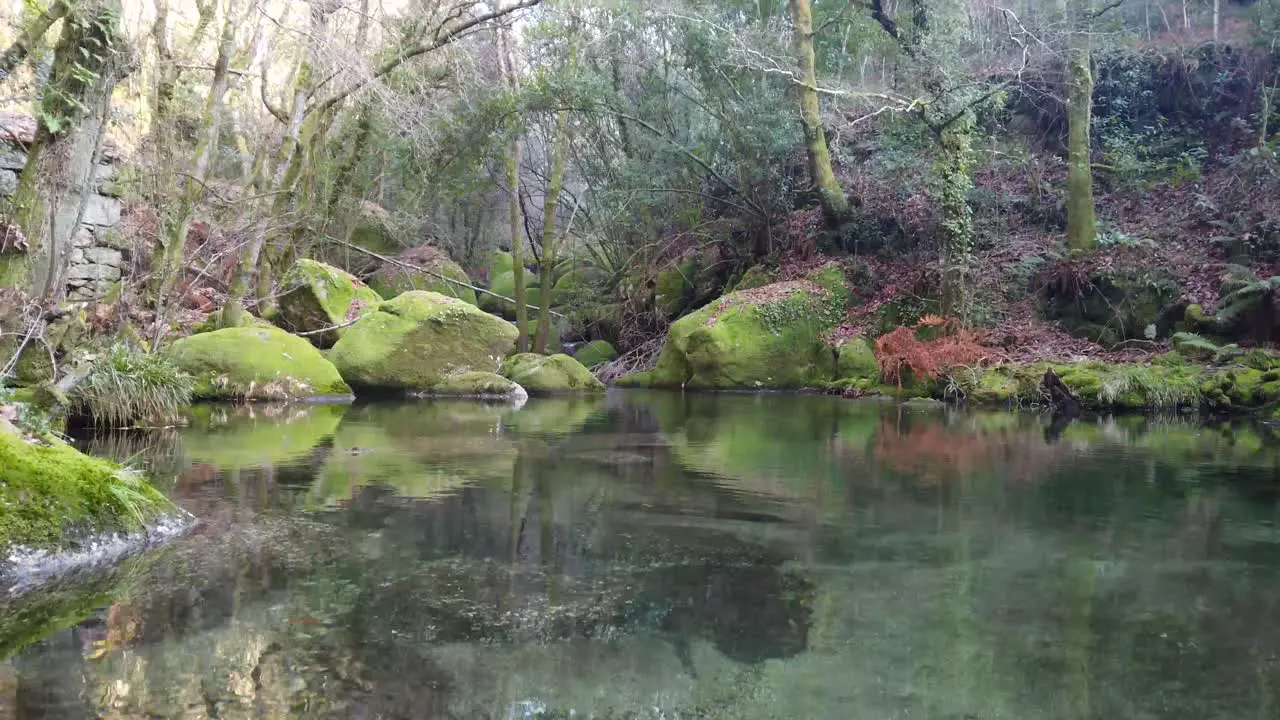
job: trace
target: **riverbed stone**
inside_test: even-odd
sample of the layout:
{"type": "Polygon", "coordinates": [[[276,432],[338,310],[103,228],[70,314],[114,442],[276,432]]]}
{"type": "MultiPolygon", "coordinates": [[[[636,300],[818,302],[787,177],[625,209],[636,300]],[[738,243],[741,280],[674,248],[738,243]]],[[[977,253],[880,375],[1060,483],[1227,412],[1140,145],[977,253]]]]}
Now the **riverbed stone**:
{"type": "Polygon", "coordinates": [[[298,260],[282,279],[282,285],[286,290],[279,300],[279,320],[282,327],[294,333],[310,333],[306,336],[316,347],[330,348],[348,329],[338,327],[354,317],[353,313],[362,312],[382,301],[378,293],[366,285],[358,278],[340,269],[309,259],[298,260]]]}
{"type": "Polygon", "coordinates": [[[375,306],[346,332],[330,351],[329,356],[349,384],[360,394],[405,394],[430,393],[452,376],[469,371],[495,373],[514,346],[517,334],[515,326],[462,300],[428,291],[410,291],[375,306]]]}
{"type": "Polygon", "coordinates": [[[190,336],[177,341],[170,346],[168,353],[182,369],[196,378],[194,397],[200,399],[279,399],[349,396],[351,391],[334,365],[307,341],[277,328],[250,326],[224,329],[190,336]]]}
{"type": "Polygon", "coordinates": [[[517,383],[532,394],[603,392],[606,388],[583,364],[568,355],[558,354],[547,356],[531,353],[521,353],[508,358],[503,364],[501,372],[503,376],[517,383]]]}

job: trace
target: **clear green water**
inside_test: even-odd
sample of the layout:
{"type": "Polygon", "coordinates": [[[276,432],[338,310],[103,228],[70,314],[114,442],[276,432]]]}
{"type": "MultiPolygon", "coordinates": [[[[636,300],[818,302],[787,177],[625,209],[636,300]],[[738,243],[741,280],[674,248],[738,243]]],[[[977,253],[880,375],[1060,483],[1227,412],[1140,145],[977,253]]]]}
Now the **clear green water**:
{"type": "Polygon", "coordinates": [[[189,428],[165,436],[87,438],[88,448],[147,465],[204,524],[191,535],[107,572],[76,578],[0,607],[0,718],[898,718],[945,719],[1280,718],[1280,448],[1266,429],[1127,418],[1052,428],[1039,416],[911,409],[821,397],[616,394],[596,399],[534,400],[519,411],[468,403],[201,410],[189,428]]]}

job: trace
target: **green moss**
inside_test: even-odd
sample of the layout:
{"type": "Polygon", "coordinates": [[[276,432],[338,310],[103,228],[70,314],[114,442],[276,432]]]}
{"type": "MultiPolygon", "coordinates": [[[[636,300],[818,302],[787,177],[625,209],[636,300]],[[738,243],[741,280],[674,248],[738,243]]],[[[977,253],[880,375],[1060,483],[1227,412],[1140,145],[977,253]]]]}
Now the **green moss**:
{"type": "Polygon", "coordinates": [[[349,384],[359,393],[412,393],[429,392],[448,377],[467,371],[495,372],[514,345],[517,334],[515,326],[458,299],[424,291],[411,291],[384,302],[352,326],[328,355],[349,384]]]}
{"type": "MultiPolygon", "coordinates": [[[[515,307],[513,302],[509,302],[489,294],[482,294],[479,299],[479,306],[487,311],[499,314],[509,319],[515,317],[515,307]]],[[[515,291],[514,272],[506,271],[498,275],[492,277],[489,289],[498,295],[515,300],[515,291]]],[[[526,270],[524,274],[524,280],[526,291],[526,304],[530,306],[537,306],[537,295],[531,291],[540,288],[538,275],[526,270]]],[[[535,311],[530,310],[531,319],[535,311]]]]}
{"type": "Polygon", "coordinates": [[[837,262],[831,262],[806,274],[807,280],[829,292],[842,306],[847,306],[851,298],[843,268],[837,262]]]}
{"type": "Polygon", "coordinates": [[[605,386],[598,380],[579,362],[573,358],[562,354],[544,356],[531,353],[525,353],[511,356],[503,363],[501,371],[502,375],[523,387],[531,394],[571,393],[576,392],[604,392],[605,386]]]}
{"type": "MultiPolygon", "coordinates": [[[[346,323],[353,304],[372,305],[382,301],[381,296],[353,275],[334,267],[309,259],[298,260],[282,279],[281,285],[288,290],[279,298],[279,321],[282,327],[293,332],[308,333],[346,323]]],[[[309,340],[319,348],[331,347],[347,330],[342,328],[316,333],[308,336],[309,340]]]]}
{"type": "Polygon", "coordinates": [[[789,285],[769,286],[773,290],[733,293],[673,323],[655,369],[645,378],[651,386],[711,389],[777,389],[817,387],[836,378],[836,356],[823,337],[843,316],[843,304],[826,290],[807,283],[789,285]]]}
{"type": "Polygon", "coordinates": [[[49,549],[65,548],[81,536],[100,533],[141,531],[144,522],[173,509],[168,500],[157,490],[137,475],[110,462],[88,456],[54,438],[45,438],[35,443],[29,442],[5,422],[0,428],[0,468],[4,469],[0,482],[0,552],[21,546],[49,549]]]}
{"type": "Polygon", "coordinates": [[[431,395],[484,398],[511,398],[524,395],[521,386],[495,373],[479,371],[469,371],[449,376],[431,389],[431,395]]]}
{"type": "MultiPolygon", "coordinates": [[[[191,334],[199,334],[222,329],[222,312],[216,312],[211,314],[191,328],[191,334]]],[[[254,316],[247,312],[239,313],[240,327],[261,327],[265,328],[274,327],[273,324],[261,318],[254,316]]]]}
{"type": "Polygon", "coordinates": [[[839,379],[878,379],[880,375],[880,367],[869,342],[863,338],[857,337],[848,339],[838,347],[836,374],[839,379]]]}
{"type": "Polygon", "coordinates": [[[581,347],[575,352],[574,357],[584,366],[590,368],[617,359],[617,352],[613,345],[604,340],[594,340],[581,347]]]}
{"type": "Polygon", "coordinates": [[[771,284],[776,281],[776,272],[771,268],[761,265],[755,265],[748,268],[732,287],[730,291],[733,292],[752,289],[771,284]]]}
{"type": "Polygon", "coordinates": [[[613,384],[618,387],[625,388],[669,388],[673,386],[669,382],[665,382],[665,377],[661,376],[656,376],[653,370],[647,371],[640,371],[622,376],[615,380],[613,384]]]}
{"type": "Polygon", "coordinates": [[[494,250],[489,255],[487,265],[490,281],[502,274],[514,272],[514,259],[511,253],[499,250],[494,250]]]}
{"type": "Polygon", "coordinates": [[[191,336],[173,343],[167,351],[180,368],[195,378],[194,396],[198,399],[278,399],[350,395],[351,391],[335,367],[315,348],[304,340],[276,328],[246,327],[225,329],[191,336]]]}
{"type": "MultiPolygon", "coordinates": [[[[369,277],[369,286],[385,299],[391,299],[404,292],[418,290],[434,292],[463,300],[473,305],[478,304],[475,291],[469,287],[448,282],[434,275],[410,270],[392,265],[386,265],[369,277]]],[[[419,266],[450,279],[471,285],[471,279],[460,266],[441,253],[437,253],[429,258],[421,257],[420,253],[408,259],[413,264],[419,266]]]]}

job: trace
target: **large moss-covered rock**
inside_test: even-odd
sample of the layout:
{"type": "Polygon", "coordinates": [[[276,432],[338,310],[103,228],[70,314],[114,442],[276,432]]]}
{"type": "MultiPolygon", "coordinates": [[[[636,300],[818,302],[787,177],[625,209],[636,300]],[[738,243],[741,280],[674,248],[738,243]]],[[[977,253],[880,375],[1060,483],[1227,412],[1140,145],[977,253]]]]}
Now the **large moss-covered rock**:
{"type": "Polygon", "coordinates": [[[514,268],[514,258],[510,252],[499,250],[494,250],[489,254],[486,266],[490,282],[500,274],[512,272],[514,268]]]}
{"type": "Polygon", "coordinates": [[[352,312],[382,301],[381,296],[355,276],[337,268],[309,259],[298,260],[282,279],[282,287],[286,289],[279,299],[279,324],[294,333],[314,333],[307,336],[317,347],[326,348],[332,346],[344,332],[345,328],[325,330],[346,323],[352,312]]]}
{"type": "Polygon", "coordinates": [[[88,456],[52,436],[28,437],[0,417],[0,575],[5,574],[4,560],[19,548],[50,551],[69,549],[79,541],[106,533],[128,533],[140,531],[161,515],[177,512],[170,502],[143,478],[110,462],[88,456]]]}
{"type": "Polygon", "coordinates": [[[748,268],[732,286],[731,291],[747,290],[765,286],[776,281],[776,272],[772,269],[766,266],[760,265],[755,265],[748,268]]]}
{"type": "Polygon", "coordinates": [[[224,329],[183,338],[172,344],[167,352],[179,367],[196,378],[194,397],[201,399],[283,399],[340,396],[349,396],[351,391],[334,366],[311,344],[278,328],[242,327],[224,329]]]}
{"type": "Polygon", "coordinates": [[[495,372],[514,346],[517,334],[515,326],[458,299],[427,291],[410,291],[377,305],[370,313],[354,324],[328,355],[347,382],[360,394],[430,394],[451,376],[470,371],[495,372]]]}
{"type": "Polygon", "coordinates": [[[597,379],[580,362],[564,354],[545,356],[532,353],[522,353],[508,358],[502,365],[502,375],[517,383],[532,394],[542,394],[584,392],[604,392],[605,386],[597,379]]]}
{"type": "MultiPolygon", "coordinates": [[[[515,319],[515,305],[492,294],[484,293],[479,297],[479,306],[486,311],[499,314],[508,319],[515,319]]],[[[489,290],[497,295],[514,300],[515,296],[515,286],[514,273],[509,270],[491,278],[489,290]]],[[[523,273],[526,292],[526,304],[531,307],[537,306],[538,300],[538,295],[535,291],[540,287],[538,275],[527,270],[523,273]]],[[[531,309],[530,317],[536,312],[531,309]]]]}
{"type": "Polygon", "coordinates": [[[837,378],[843,380],[874,380],[880,378],[880,368],[871,345],[864,338],[857,337],[846,340],[840,344],[837,350],[837,378]]]}
{"type": "Polygon", "coordinates": [[[369,276],[368,284],[385,299],[391,299],[404,292],[415,290],[425,290],[461,299],[473,305],[477,304],[475,291],[468,286],[472,284],[466,272],[439,249],[431,246],[423,246],[404,252],[395,259],[406,265],[421,268],[427,272],[420,272],[392,263],[385,264],[369,276]],[[449,282],[439,276],[459,282],[449,282]]]}
{"type": "Polygon", "coordinates": [[[1178,285],[1168,272],[1156,269],[1095,271],[1086,273],[1068,265],[1048,267],[1041,277],[1041,306],[1046,318],[1057,321],[1062,328],[1073,335],[1110,346],[1132,339],[1152,340],[1169,337],[1175,325],[1182,317],[1184,308],[1174,305],[1180,293],[1178,285]]]}
{"type": "Polygon", "coordinates": [[[613,345],[604,340],[594,340],[578,348],[573,357],[585,367],[593,367],[616,359],[618,354],[613,345]]]}
{"type": "Polygon", "coordinates": [[[520,402],[528,398],[526,390],[516,383],[495,373],[480,371],[468,371],[448,376],[433,388],[428,395],[485,399],[502,399],[520,402]]]}
{"type": "Polygon", "coordinates": [[[752,290],[732,293],[673,323],[655,369],[640,376],[621,380],[620,385],[729,390],[734,389],[774,389],[820,387],[836,378],[836,353],[824,336],[842,320],[846,304],[831,291],[808,280],[777,283],[752,290]]]}

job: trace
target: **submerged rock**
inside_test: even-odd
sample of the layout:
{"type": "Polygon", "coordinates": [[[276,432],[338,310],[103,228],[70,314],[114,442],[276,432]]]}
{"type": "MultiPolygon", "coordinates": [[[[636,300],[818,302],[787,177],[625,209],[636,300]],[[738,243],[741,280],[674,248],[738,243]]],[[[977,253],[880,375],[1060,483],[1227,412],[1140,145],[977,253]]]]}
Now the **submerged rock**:
{"type": "MultiPolygon", "coordinates": [[[[398,265],[387,263],[369,277],[369,285],[385,299],[391,299],[404,292],[416,290],[430,291],[461,299],[473,305],[477,304],[475,291],[464,285],[449,282],[435,275],[413,270],[398,265]]],[[[401,253],[396,259],[408,265],[416,266],[445,277],[468,285],[472,284],[466,272],[443,252],[433,246],[424,246],[401,253]]]]}
{"type": "Polygon", "coordinates": [[[432,388],[430,395],[488,399],[510,400],[515,403],[523,403],[528,397],[526,390],[518,384],[495,373],[479,371],[468,371],[449,376],[432,388]]]}
{"type": "Polygon", "coordinates": [[[775,283],[756,289],[732,293],[673,323],[655,369],[622,378],[619,385],[726,390],[735,389],[783,389],[824,386],[836,378],[836,355],[824,336],[842,320],[846,298],[811,280],[775,283]]]}
{"type": "Polygon", "coordinates": [[[32,578],[114,558],[147,542],[147,532],[157,530],[159,537],[178,532],[190,519],[137,473],[82,453],[53,436],[28,437],[7,421],[0,418],[0,546],[0,577],[17,586],[31,582],[32,578]]]}
{"type": "Polygon", "coordinates": [[[508,358],[502,365],[502,375],[523,387],[529,392],[535,394],[590,392],[603,392],[606,388],[584,365],[573,358],[563,354],[545,356],[532,353],[522,353],[508,358]]]}
{"type": "Polygon", "coordinates": [[[338,396],[349,396],[352,392],[333,364],[307,341],[276,328],[243,327],[224,329],[183,338],[170,346],[167,353],[182,369],[196,378],[194,396],[198,399],[287,399],[338,396]]]}
{"type": "Polygon", "coordinates": [[[326,348],[331,346],[345,333],[345,328],[335,328],[349,320],[351,313],[365,306],[381,302],[381,296],[355,276],[337,268],[309,259],[298,260],[282,280],[282,286],[287,289],[279,299],[279,324],[294,333],[314,333],[307,337],[317,347],[326,348]]]}
{"type": "Polygon", "coordinates": [[[328,355],[343,377],[358,393],[369,394],[387,393],[400,394],[433,393],[451,377],[470,371],[496,372],[514,346],[517,334],[515,326],[458,299],[427,291],[410,291],[382,303],[353,325],[328,355]]]}

